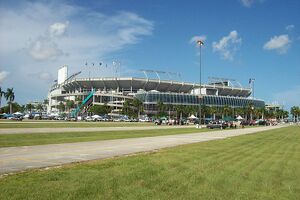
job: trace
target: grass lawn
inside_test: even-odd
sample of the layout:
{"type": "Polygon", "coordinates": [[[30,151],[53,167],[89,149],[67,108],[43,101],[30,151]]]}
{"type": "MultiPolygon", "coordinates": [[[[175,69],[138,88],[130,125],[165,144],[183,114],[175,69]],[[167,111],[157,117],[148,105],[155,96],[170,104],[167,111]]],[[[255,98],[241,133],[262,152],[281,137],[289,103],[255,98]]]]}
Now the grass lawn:
{"type": "Polygon", "coordinates": [[[121,139],[128,138],[133,138],[154,136],[169,135],[189,133],[202,132],[210,131],[210,129],[202,128],[204,129],[197,129],[195,127],[191,128],[179,128],[165,129],[143,130],[134,130],[118,131],[84,132],[74,132],[52,133],[43,133],[21,134],[0,134],[0,147],[25,146],[49,144],[69,143],[74,142],[81,142],[101,140],[121,139]]]}
{"type": "Polygon", "coordinates": [[[198,143],[163,149],[159,151],[146,154],[140,154],[132,156],[75,164],[66,165],[61,168],[45,170],[33,170],[0,178],[0,199],[120,199],[223,199],[260,199],[264,200],[273,199],[282,199],[295,200],[300,198],[300,128],[296,126],[267,131],[262,134],[254,134],[213,141],[198,143]]]}
{"type": "Polygon", "coordinates": [[[32,121],[28,122],[24,121],[23,122],[5,121],[0,121],[0,129],[3,128],[54,128],[65,128],[74,127],[72,128],[79,127],[122,127],[143,126],[152,126],[155,124],[153,123],[130,122],[76,122],[56,121],[43,121],[41,122],[37,120],[38,121],[32,121]]]}

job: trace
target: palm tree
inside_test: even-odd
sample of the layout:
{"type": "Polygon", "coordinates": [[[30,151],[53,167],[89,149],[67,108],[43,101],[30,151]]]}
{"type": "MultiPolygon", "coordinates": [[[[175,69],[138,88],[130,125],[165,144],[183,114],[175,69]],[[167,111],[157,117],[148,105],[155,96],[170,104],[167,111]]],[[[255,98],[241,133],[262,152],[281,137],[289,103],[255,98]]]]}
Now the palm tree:
{"type": "Polygon", "coordinates": [[[142,111],[143,107],[143,102],[136,98],[135,97],[132,103],[133,107],[135,107],[138,111],[138,120],[140,117],[140,112],[142,111]]]}
{"type": "Polygon", "coordinates": [[[12,104],[15,98],[14,91],[13,93],[13,88],[7,88],[7,90],[4,96],[5,96],[6,100],[6,102],[7,100],[10,107],[10,114],[12,114],[12,104]]]}
{"type": "Polygon", "coordinates": [[[229,116],[229,114],[230,114],[232,110],[231,107],[227,106],[229,105],[224,105],[226,106],[222,107],[222,117],[223,119],[225,114],[225,116],[229,116]]]}
{"type": "Polygon", "coordinates": [[[213,106],[213,107],[210,108],[210,113],[212,116],[213,120],[217,119],[216,118],[217,108],[213,106]]]}
{"type": "Polygon", "coordinates": [[[31,114],[32,110],[33,108],[34,110],[34,106],[30,103],[26,104],[26,106],[27,112],[28,110],[31,114]]]}
{"type": "Polygon", "coordinates": [[[36,108],[39,112],[43,111],[43,107],[42,104],[38,104],[36,108]]]}
{"type": "Polygon", "coordinates": [[[74,108],[74,104],[75,106],[74,101],[71,100],[67,100],[66,102],[66,106],[69,112],[70,112],[71,109],[74,108]]]}
{"type": "Polygon", "coordinates": [[[294,119],[294,121],[295,123],[298,119],[300,115],[300,107],[298,106],[295,106],[291,107],[291,112],[289,112],[293,115],[294,119]]]}
{"type": "Polygon", "coordinates": [[[132,105],[131,107],[131,101],[128,99],[126,99],[123,104],[122,113],[123,114],[129,116],[131,115],[131,109],[132,105]]]}
{"type": "Polygon", "coordinates": [[[161,116],[165,115],[165,111],[166,107],[164,103],[162,102],[158,102],[157,105],[158,112],[158,116],[163,117],[161,116]]]}
{"type": "Polygon", "coordinates": [[[255,110],[258,118],[262,117],[261,118],[261,119],[265,119],[264,118],[266,112],[265,108],[258,108],[255,110]]]}
{"type": "Polygon", "coordinates": [[[5,92],[1,90],[3,89],[0,87],[0,107],[1,109],[1,105],[2,97],[5,96],[5,92]]]}
{"type": "Polygon", "coordinates": [[[43,104],[48,105],[49,103],[49,99],[44,99],[43,104]]]}
{"type": "Polygon", "coordinates": [[[203,118],[201,118],[205,120],[207,114],[209,114],[210,109],[211,108],[205,105],[202,105],[201,108],[202,113],[201,111],[202,115],[203,118]]]}
{"type": "Polygon", "coordinates": [[[181,120],[183,116],[184,113],[185,115],[186,111],[186,106],[180,105],[176,105],[175,108],[177,117],[179,112],[179,115],[180,117],[179,116],[180,120],[181,120]]]}
{"type": "Polygon", "coordinates": [[[61,101],[58,106],[58,108],[60,112],[64,112],[65,110],[65,106],[61,101]]]}

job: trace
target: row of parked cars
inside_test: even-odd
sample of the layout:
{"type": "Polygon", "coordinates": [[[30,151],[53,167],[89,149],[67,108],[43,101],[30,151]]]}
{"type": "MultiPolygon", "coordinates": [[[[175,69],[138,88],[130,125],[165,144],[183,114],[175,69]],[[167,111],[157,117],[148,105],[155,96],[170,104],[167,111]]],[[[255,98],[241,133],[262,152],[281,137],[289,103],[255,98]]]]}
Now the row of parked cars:
{"type": "Polygon", "coordinates": [[[229,127],[230,128],[236,128],[242,126],[242,127],[247,126],[260,126],[258,125],[265,126],[273,126],[278,124],[279,122],[276,120],[264,120],[261,119],[257,120],[252,120],[234,121],[226,122],[221,120],[217,121],[212,121],[207,124],[206,127],[211,129],[218,128],[224,129],[229,127]]]}

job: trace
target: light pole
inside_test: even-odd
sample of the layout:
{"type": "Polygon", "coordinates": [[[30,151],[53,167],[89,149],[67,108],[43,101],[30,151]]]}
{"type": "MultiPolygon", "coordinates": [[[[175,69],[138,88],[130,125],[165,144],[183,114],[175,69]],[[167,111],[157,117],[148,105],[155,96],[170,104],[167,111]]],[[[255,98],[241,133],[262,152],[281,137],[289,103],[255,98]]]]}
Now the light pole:
{"type": "Polygon", "coordinates": [[[254,104],[254,83],[255,79],[254,78],[250,78],[249,81],[249,82],[251,85],[252,99],[251,113],[250,117],[251,121],[253,120],[253,116],[254,104]]]}
{"type": "Polygon", "coordinates": [[[202,47],[204,44],[205,43],[201,40],[197,40],[197,45],[199,45],[199,63],[200,61],[199,66],[199,128],[201,128],[201,120],[202,116],[201,109],[201,102],[202,98],[201,89],[202,79],[201,81],[202,73],[202,47]]]}

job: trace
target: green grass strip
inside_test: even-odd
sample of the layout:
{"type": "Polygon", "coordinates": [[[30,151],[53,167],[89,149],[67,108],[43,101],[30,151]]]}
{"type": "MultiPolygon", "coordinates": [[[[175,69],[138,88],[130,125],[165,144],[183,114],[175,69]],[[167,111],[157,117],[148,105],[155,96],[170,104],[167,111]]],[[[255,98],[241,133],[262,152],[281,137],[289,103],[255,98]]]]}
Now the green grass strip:
{"type": "Polygon", "coordinates": [[[202,132],[209,131],[209,129],[183,128],[179,128],[177,129],[173,128],[171,129],[164,129],[142,130],[137,130],[115,131],[91,132],[74,132],[52,133],[43,133],[21,134],[4,134],[0,135],[0,147],[26,146],[38,145],[49,144],[71,143],[74,142],[83,142],[101,140],[109,140],[116,139],[133,138],[155,136],[169,135],[189,133],[202,132]]]}
{"type": "Polygon", "coordinates": [[[59,128],[80,127],[123,127],[144,126],[152,126],[155,124],[153,123],[147,123],[127,122],[67,122],[61,121],[63,122],[57,121],[58,122],[53,121],[43,122],[35,121],[37,122],[27,122],[23,121],[25,122],[15,122],[17,123],[11,122],[1,122],[0,125],[0,129],[3,128],[59,128]]]}

